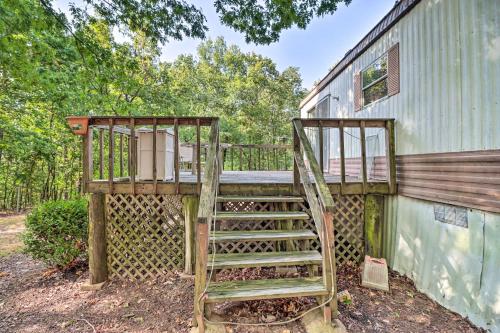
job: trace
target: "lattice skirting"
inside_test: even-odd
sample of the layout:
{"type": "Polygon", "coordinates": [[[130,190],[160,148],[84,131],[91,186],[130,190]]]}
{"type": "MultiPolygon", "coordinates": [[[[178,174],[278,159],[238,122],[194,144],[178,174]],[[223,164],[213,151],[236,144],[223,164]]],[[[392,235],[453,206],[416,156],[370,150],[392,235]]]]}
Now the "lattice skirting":
{"type": "Polygon", "coordinates": [[[347,261],[356,262],[362,261],[364,254],[364,195],[345,195],[341,196],[337,195],[334,199],[336,206],[334,218],[335,244],[337,263],[342,263],[347,261]]]}
{"type": "MultiPolygon", "coordinates": [[[[335,246],[337,263],[342,263],[347,261],[358,262],[362,260],[364,253],[364,199],[363,195],[345,195],[343,196],[336,196],[334,199],[336,206],[334,218],[335,238],[335,246]]],[[[219,245],[216,250],[219,253],[264,252],[275,251],[286,248],[284,242],[235,242],[219,245]]],[[[268,203],[231,202],[222,204],[222,210],[227,211],[273,211],[287,209],[291,209],[291,203],[284,207],[282,203],[268,203]]],[[[258,230],[279,229],[281,226],[272,221],[257,221],[257,224],[245,222],[226,222],[217,226],[221,230],[258,230]]],[[[320,250],[320,244],[319,240],[313,240],[304,244],[304,242],[294,242],[293,248],[298,249],[304,249],[304,246],[309,249],[316,249],[320,250]]],[[[302,221],[294,224],[293,228],[315,230],[314,222],[311,217],[309,220],[302,221]]],[[[294,209],[305,211],[311,215],[307,204],[298,203],[294,209]]]]}
{"type": "Polygon", "coordinates": [[[184,217],[182,211],[181,195],[142,195],[114,194],[106,196],[108,269],[111,278],[140,280],[170,271],[183,268],[185,251],[185,236],[184,217]]]}
{"type": "MultiPolygon", "coordinates": [[[[260,241],[254,242],[234,242],[218,244],[216,250],[217,253],[228,253],[269,252],[276,251],[277,246],[276,242],[260,241]]],[[[229,221],[220,223],[215,226],[220,230],[270,230],[276,228],[274,221],[263,221],[247,222],[229,221]]],[[[220,208],[224,211],[274,211],[277,209],[275,203],[232,202],[222,203],[220,208]]]]}

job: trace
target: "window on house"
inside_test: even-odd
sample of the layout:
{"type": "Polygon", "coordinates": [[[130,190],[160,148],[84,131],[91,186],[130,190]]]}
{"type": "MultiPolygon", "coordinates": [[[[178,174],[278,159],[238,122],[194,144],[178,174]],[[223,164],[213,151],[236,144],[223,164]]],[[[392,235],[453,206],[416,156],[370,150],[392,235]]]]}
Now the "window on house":
{"type": "Polygon", "coordinates": [[[388,95],[388,61],[387,54],[384,55],[371,64],[366,69],[362,71],[362,85],[363,105],[367,105],[388,95]]]}

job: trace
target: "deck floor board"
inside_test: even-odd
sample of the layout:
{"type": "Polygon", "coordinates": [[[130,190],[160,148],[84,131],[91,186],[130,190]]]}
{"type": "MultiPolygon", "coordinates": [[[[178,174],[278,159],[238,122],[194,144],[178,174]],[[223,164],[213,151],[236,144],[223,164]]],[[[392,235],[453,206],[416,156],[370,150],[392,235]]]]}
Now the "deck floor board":
{"type": "MultiPolygon", "coordinates": [[[[223,184],[293,184],[293,171],[224,171],[220,176],[220,183],[223,184]]],[[[181,171],[179,179],[181,183],[196,183],[197,179],[196,175],[191,174],[191,172],[181,171]]],[[[336,175],[326,174],[324,176],[327,183],[340,183],[340,177],[336,175]]],[[[361,181],[361,178],[353,177],[347,177],[347,182],[357,182],[361,181]]],[[[115,182],[128,182],[128,178],[125,177],[121,179],[115,179],[115,182]]],[[[159,182],[168,183],[173,183],[174,179],[168,179],[164,181],[159,179],[159,182]]],[[[136,181],[146,182],[153,182],[150,180],[144,180],[137,178],[136,181]]],[[[202,180],[203,178],[203,172],[202,174],[202,180]]]]}

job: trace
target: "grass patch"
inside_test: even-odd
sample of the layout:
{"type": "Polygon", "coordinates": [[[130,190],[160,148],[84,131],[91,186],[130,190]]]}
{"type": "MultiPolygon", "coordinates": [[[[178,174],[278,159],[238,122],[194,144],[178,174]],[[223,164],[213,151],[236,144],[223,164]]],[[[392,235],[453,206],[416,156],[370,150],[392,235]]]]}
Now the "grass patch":
{"type": "Polygon", "coordinates": [[[23,247],[23,242],[21,236],[25,229],[25,225],[26,215],[22,214],[17,215],[6,215],[0,216],[0,257],[2,257],[14,253],[22,251],[23,247]]]}

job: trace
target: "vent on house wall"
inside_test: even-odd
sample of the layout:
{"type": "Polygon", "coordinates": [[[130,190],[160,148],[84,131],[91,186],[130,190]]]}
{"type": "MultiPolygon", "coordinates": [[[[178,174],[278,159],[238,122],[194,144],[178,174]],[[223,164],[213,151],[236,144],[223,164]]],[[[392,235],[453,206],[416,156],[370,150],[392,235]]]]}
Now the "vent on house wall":
{"type": "Polygon", "coordinates": [[[468,228],[468,216],[466,208],[449,205],[435,204],[434,209],[435,220],[444,223],[450,224],[461,227],[468,228]]]}

